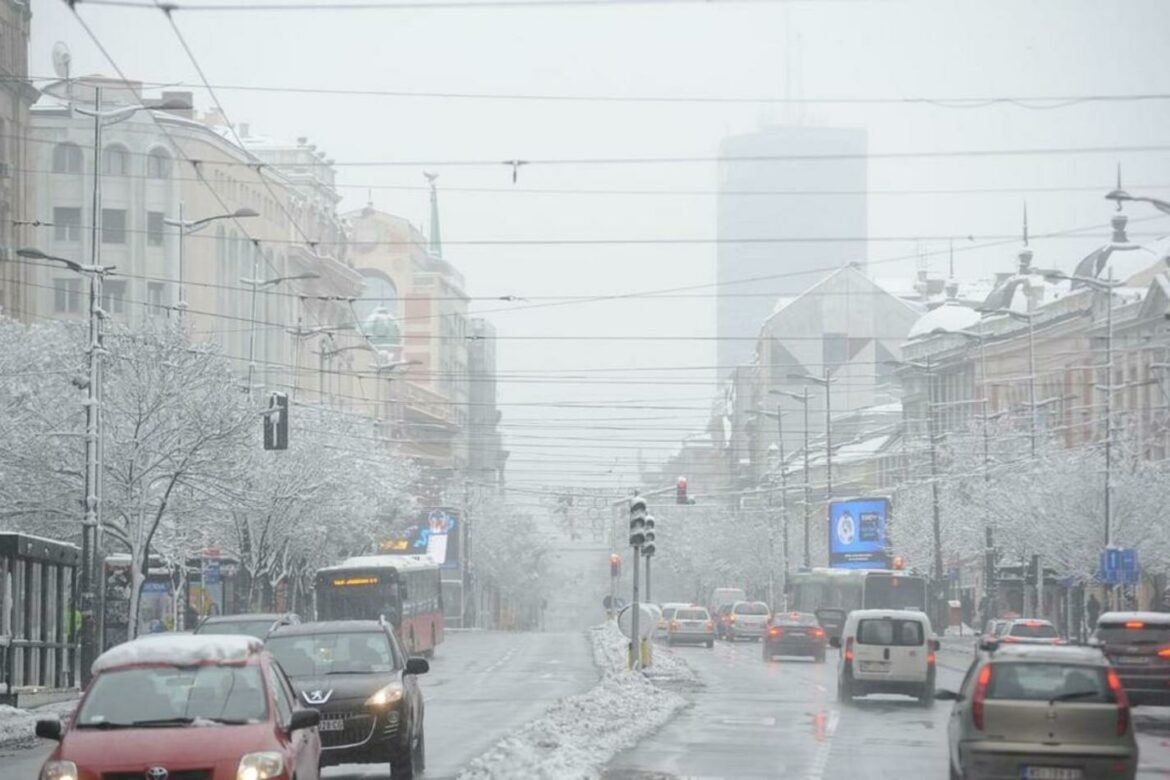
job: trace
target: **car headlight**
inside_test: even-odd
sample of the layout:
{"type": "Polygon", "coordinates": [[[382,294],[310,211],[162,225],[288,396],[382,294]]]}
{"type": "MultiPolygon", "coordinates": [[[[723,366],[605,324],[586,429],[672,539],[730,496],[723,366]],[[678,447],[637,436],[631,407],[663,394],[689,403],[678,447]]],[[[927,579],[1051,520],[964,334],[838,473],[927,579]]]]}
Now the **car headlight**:
{"type": "Polygon", "coordinates": [[[40,780],[78,780],[78,771],[75,763],[71,761],[57,760],[50,760],[45,763],[41,770],[40,776],[40,780]]]}
{"type": "Polygon", "coordinates": [[[237,772],[237,780],[268,780],[279,777],[284,772],[283,758],[280,753],[272,751],[266,751],[246,754],[241,758],[237,772]]]}
{"type": "Polygon", "coordinates": [[[393,683],[379,690],[367,699],[365,703],[367,707],[382,708],[387,707],[392,704],[396,703],[402,699],[404,694],[402,687],[398,683],[393,683]]]}

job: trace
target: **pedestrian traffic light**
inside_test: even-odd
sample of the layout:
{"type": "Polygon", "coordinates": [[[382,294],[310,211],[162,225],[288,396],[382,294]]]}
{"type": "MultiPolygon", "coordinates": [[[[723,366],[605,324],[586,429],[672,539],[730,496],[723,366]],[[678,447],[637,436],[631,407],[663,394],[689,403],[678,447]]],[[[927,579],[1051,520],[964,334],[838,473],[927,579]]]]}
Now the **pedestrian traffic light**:
{"type": "Polygon", "coordinates": [[[684,505],[688,503],[687,492],[687,478],[680,476],[677,481],[676,486],[676,504],[684,505]]]}
{"type": "Polygon", "coordinates": [[[631,546],[636,548],[641,547],[645,540],[645,523],[647,515],[646,504],[645,500],[639,497],[635,497],[631,502],[630,506],[629,537],[629,542],[631,546]]]}
{"type": "Polygon", "coordinates": [[[645,520],[644,541],[642,549],[643,554],[648,558],[654,555],[656,549],[655,544],[655,519],[651,516],[647,516],[645,520]]]}
{"type": "Polygon", "coordinates": [[[611,577],[615,579],[620,578],[621,574],[621,556],[614,552],[610,557],[610,567],[611,577]]]}
{"type": "Polygon", "coordinates": [[[288,449],[289,427],[289,405],[288,394],[281,392],[273,392],[270,396],[268,409],[264,414],[263,420],[264,424],[264,450],[284,450],[288,449]]]}

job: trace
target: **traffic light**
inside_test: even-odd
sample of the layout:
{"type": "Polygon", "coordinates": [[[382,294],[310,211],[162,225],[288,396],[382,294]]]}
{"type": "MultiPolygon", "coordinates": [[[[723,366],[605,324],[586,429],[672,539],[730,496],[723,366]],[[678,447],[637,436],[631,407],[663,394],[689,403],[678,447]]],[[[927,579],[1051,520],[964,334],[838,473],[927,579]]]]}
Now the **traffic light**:
{"type": "Polygon", "coordinates": [[[287,450],[289,433],[289,407],[288,394],[281,392],[273,392],[270,396],[268,409],[264,414],[263,420],[264,426],[264,450],[287,450]]]}
{"type": "Polygon", "coordinates": [[[648,558],[654,555],[656,549],[655,544],[655,519],[651,516],[647,516],[645,520],[644,543],[642,549],[643,554],[648,558]]]}
{"type": "Polygon", "coordinates": [[[630,507],[629,534],[629,542],[632,547],[639,548],[645,541],[645,523],[647,515],[646,504],[645,500],[639,497],[635,497],[631,502],[630,507]]]}
{"type": "Polygon", "coordinates": [[[683,505],[688,504],[687,491],[687,478],[680,476],[677,481],[676,486],[676,504],[683,505]]]}
{"type": "Polygon", "coordinates": [[[610,566],[611,578],[618,579],[621,575],[621,556],[614,552],[610,557],[610,566]]]}

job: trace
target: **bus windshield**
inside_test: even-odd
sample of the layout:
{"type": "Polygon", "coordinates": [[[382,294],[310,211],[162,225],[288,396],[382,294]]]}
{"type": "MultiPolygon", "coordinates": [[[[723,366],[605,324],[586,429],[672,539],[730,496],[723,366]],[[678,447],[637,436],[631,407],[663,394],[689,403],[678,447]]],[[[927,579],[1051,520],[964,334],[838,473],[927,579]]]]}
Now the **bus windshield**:
{"type": "Polygon", "coordinates": [[[349,576],[332,575],[322,578],[318,584],[317,603],[317,620],[376,619],[384,615],[395,624],[401,615],[401,605],[397,583],[382,576],[349,576]]]}

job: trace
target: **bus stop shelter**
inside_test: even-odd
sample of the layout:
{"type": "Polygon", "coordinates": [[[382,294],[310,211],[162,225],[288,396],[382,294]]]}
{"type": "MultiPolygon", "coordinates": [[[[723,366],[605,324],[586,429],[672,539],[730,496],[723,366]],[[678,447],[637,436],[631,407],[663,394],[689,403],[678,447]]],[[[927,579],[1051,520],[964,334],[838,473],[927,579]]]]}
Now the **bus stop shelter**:
{"type": "Polygon", "coordinates": [[[18,533],[0,532],[0,703],[14,705],[33,705],[53,700],[55,694],[76,687],[78,658],[71,620],[80,550],[74,545],[18,533]]]}

